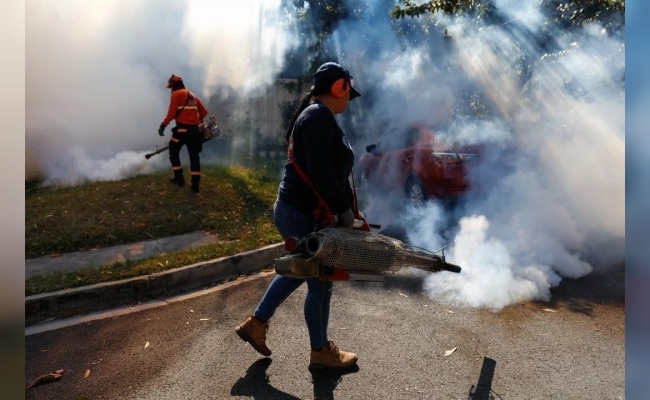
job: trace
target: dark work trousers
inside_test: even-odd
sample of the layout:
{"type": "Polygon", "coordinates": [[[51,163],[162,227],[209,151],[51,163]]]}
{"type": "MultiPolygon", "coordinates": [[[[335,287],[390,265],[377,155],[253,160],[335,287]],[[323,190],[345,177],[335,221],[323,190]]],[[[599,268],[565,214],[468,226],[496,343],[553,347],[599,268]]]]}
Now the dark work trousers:
{"type": "Polygon", "coordinates": [[[190,173],[192,182],[198,184],[200,180],[200,154],[202,150],[203,137],[196,125],[183,125],[179,124],[172,130],[173,134],[169,142],[169,157],[174,174],[177,179],[183,180],[183,171],[180,158],[180,154],[181,148],[185,145],[189,154],[190,166],[190,173]]]}

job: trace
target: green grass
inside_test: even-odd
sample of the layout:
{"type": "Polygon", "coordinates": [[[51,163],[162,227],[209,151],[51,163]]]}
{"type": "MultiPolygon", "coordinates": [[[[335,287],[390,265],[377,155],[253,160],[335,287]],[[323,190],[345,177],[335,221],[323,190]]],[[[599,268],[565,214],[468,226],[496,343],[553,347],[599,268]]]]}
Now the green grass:
{"type": "Polygon", "coordinates": [[[26,280],[25,294],[29,295],[153,273],[254,249],[282,241],[272,221],[272,208],[280,178],[277,167],[202,166],[201,194],[195,195],[188,187],[179,188],[169,184],[169,171],[146,175],[120,181],[91,182],[65,187],[26,185],[25,202],[25,258],[32,258],[142,241],[200,231],[218,234],[220,242],[195,249],[170,253],[144,260],[120,262],[111,265],[93,266],[74,272],[32,277],[26,280]]]}

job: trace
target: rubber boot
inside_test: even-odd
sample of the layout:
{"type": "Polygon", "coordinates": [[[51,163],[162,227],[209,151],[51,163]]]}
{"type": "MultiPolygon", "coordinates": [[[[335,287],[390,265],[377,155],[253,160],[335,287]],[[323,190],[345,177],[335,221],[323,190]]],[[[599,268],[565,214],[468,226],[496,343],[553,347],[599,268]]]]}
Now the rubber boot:
{"type": "Polygon", "coordinates": [[[200,175],[192,175],[191,178],[191,190],[195,193],[199,193],[199,191],[200,175]]]}
{"type": "Polygon", "coordinates": [[[185,181],[183,175],[183,169],[181,168],[182,169],[177,169],[173,170],[174,174],[175,175],[171,178],[170,179],[170,183],[174,184],[180,187],[182,187],[185,185],[185,181]]]}
{"type": "Polygon", "coordinates": [[[268,321],[264,323],[257,320],[254,316],[250,316],[245,321],[235,328],[235,330],[239,337],[246,342],[250,343],[253,348],[261,354],[265,356],[270,356],[272,352],[266,345],[266,335],[269,325],[268,321]]]}
{"type": "Polygon", "coordinates": [[[315,372],[322,371],[326,369],[347,369],[354,366],[356,363],[358,358],[356,354],[351,352],[346,352],[338,349],[332,341],[329,341],[327,345],[323,347],[320,351],[311,350],[309,369],[310,371],[315,372]]]}

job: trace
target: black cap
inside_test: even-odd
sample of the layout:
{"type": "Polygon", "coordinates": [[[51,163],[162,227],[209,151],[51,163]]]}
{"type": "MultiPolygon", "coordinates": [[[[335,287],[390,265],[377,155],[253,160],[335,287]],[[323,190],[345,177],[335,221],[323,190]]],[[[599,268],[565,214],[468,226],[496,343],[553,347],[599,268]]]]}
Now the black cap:
{"type": "Polygon", "coordinates": [[[339,79],[345,79],[349,82],[351,90],[350,93],[350,100],[351,100],[362,95],[352,86],[352,77],[347,70],[337,63],[332,62],[328,62],[321,65],[313,75],[313,85],[318,88],[329,87],[336,81],[339,79]]]}

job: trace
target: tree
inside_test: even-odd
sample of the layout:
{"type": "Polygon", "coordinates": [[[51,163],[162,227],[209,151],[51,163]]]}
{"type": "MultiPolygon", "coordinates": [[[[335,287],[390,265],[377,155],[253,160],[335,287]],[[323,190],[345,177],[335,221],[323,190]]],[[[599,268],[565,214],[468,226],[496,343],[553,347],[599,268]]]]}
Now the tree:
{"type": "Polygon", "coordinates": [[[417,4],[412,0],[401,0],[400,2],[404,6],[396,5],[391,11],[391,16],[398,19],[406,17],[418,17],[423,14],[430,13],[440,12],[448,14],[456,14],[467,11],[474,6],[474,0],[433,0],[421,4],[417,4]]]}
{"type": "MultiPolygon", "coordinates": [[[[625,10],[625,0],[541,0],[542,7],[550,17],[551,22],[565,26],[577,26],[594,21],[607,21],[616,14],[623,15],[625,10]]],[[[495,9],[491,0],[433,0],[418,4],[413,0],[400,0],[400,4],[396,5],[391,11],[391,16],[397,19],[408,17],[418,17],[424,14],[440,12],[447,14],[460,14],[472,12],[481,15],[489,15],[489,11],[495,9]]]]}
{"type": "Polygon", "coordinates": [[[307,72],[315,70],[324,60],[329,60],[334,58],[328,53],[329,49],[323,45],[336,29],[340,22],[353,17],[354,11],[347,6],[347,2],[342,0],[283,0],[283,8],[294,16],[297,26],[302,38],[302,46],[288,56],[290,68],[297,71],[287,71],[287,75],[293,75],[297,72],[301,74],[307,72]]]}
{"type": "Polygon", "coordinates": [[[625,0],[573,0],[569,1],[563,0],[544,0],[544,7],[551,12],[556,23],[567,25],[582,25],[594,21],[608,21],[613,15],[618,14],[623,15],[625,10],[625,0]]]}

